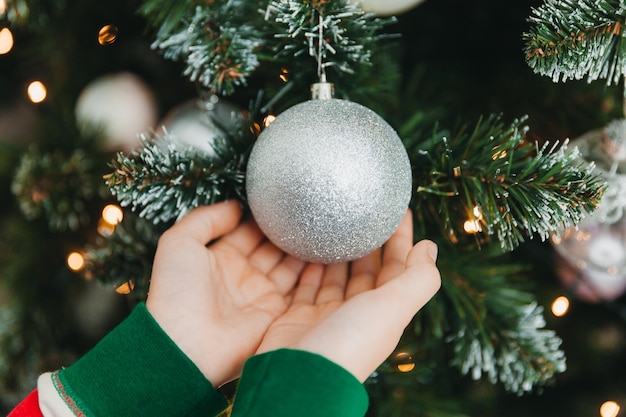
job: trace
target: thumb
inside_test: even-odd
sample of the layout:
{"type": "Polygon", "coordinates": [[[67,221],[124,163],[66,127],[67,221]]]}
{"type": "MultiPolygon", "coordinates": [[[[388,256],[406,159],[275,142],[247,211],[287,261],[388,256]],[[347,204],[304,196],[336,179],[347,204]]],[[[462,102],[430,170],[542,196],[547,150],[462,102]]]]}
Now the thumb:
{"type": "Polygon", "coordinates": [[[204,245],[217,238],[231,231],[237,226],[242,214],[242,209],[236,200],[230,200],[211,205],[198,207],[192,210],[166,232],[169,237],[176,236],[190,238],[204,245]]]}
{"type": "Polygon", "coordinates": [[[437,292],[441,286],[441,279],[439,271],[436,265],[438,250],[437,246],[434,242],[427,240],[422,240],[413,246],[407,257],[405,265],[405,270],[398,276],[390,281],[378,290],[389,291],[388,298],[396,300],[394,305],[397,310],[397,314],[404,319],[408,323],[413,317],[437,292]]]}
{"type": "Polygon", "coordinates": [[[437,245],[433,242],[429,240],[422,240],[415,245],[409,253],[406,264],[407,268],[411,267],[418,264],[422,262],[428,263],[429,261],[435,265],[437,259],[438,253],[438,249],[437,245]],[[430,260],[426,258],[427,255],[430,259],[430,260]]]}
{"type": "Polygon", "coordinates": [[[435,263],[436,245],[429,241],[422,241],[414,246],[407,255],[404,271],[379,287],[356,295],[348,300],[338,309],[325,318],[306,334],[302,338],[294,347],[317,353],[344,367],[361,381],[365,380],[394,350],[404,330],[418,310],[428,302],[440,287],[440,275],[435,263]]]}

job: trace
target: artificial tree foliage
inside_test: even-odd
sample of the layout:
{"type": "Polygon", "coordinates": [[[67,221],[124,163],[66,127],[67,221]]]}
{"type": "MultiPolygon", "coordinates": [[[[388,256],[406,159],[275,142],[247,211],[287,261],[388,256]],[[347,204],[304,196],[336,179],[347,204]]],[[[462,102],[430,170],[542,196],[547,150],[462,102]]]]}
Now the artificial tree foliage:
{"type": "MultiPolygon", "coordinates": [[[[517,114],[465,114],[447,109],[451,97],[463,95],[460,91],[429,91],[428,66],[408,67],[400,47],[408,45],[397,30],[398,19],[377,17],[346,1],[197,1],[133,0],[118,9],[133,9],[134,40],[143,39],[152,64],[168,62],[168,71],[189,95],[217,94],[237,103],[246,115],[234,128],[222,129],[214,143],[215,156],[173,146],[175,139],[165,129],[142,133],[143,144],[131,153],[114,153],[95,146],[98,134],[86,139],[67,118],[67,107],[73,102],[93,66],[85,63],[76,77],[58,71],[56,81],[71,80],[54,90],[69,95],[41,108],[46,115],[31,148],[10,147],[6,152],[15,163],[10,171],[13,205],[2,209],[3,219],[22,218],[25,241],[38,226],[52,247],[55,239],[83,247],[87,263],[80,275],[114,289],[132,282],[129,305],[145,298],[149,282],[151,263],[159,234],[195,206],[235,198],[245,206],[245,168],[249,152],[266,118],[310,97],[309,86],[323,75],[335,85],[336,96],[366,104],[395,126],[405,144],[413,169],[413,193],[410,206],[415,218],[415,239],[429,238],[440,244],[439,264],[443,280],[442,290],[415,318],[404,335],[400,348],[411,352],[413,372],[399,373],[395,354],[366,383],[372,399],[370,415],[435,416],[469,416],[463,397],[467,378],[516,396],[539,391],[565,372],[566,356],[559,333],[550,328],[537,293],[532,259],[520,255],[520,246],[542,242],[553,233],[575,224],[596,208],[606,184],[579,160],[578,150],[561,137],[538,140],[532,132],[532,118],[517,114]],[[125,218],[110,237],[94,236],[95,207],[116,200],[125,210],[125,218]],[[44,196],[37,192],[46,182],[51,181],[44,196]],[[470,233],[463,227],[468,221],[476,227],[470,233]]],[[[536,71],[558,79],[579,79],[584,71],[613,85],[623,78],[621,53],[622,7],[616,0],[597,2],[551,1],[531,12],[530,24],[536,26],[522,36],[527,48],[519,53],[536,71]]],[[[0,328],[0,343],[11,343],[0,358],[0,380],[7,391],[18,392],[37,367],[27,357],[51,355],[57,348],[68,358],[81,352],[66,353],[68,331],[61,338],[18,331],[29,305],[38,303],[31,293],[16,297],[9,310],[1,306],[7,324],[0,328]],[[26,353],[24,348],[37,337],[43,338],[26,353]]],[[[70,4],[8,1],[8,18],[33,41],[70,33],[70,4]],[[36,24],[25,25],[26,16],[38,16],[36,24]],[[62,33],[49,28],[67,26],[62,33]]],[[[14,294],[33,272],[27,259],[0,255],[1,280],[14,294]]],[[[79,45],[63,39],[73,47],[55,49],[69,57],[42,64],[51,73],[62,62],[79,65],[79,45]]],[[[54,285],[70,281],[63,259],[57,259],[54,285]]],[[[19,231],[1,237],[0,247],[9,247],[19,231]]],[[[122,61],[102,64],[113,71],[122,61]]]]}

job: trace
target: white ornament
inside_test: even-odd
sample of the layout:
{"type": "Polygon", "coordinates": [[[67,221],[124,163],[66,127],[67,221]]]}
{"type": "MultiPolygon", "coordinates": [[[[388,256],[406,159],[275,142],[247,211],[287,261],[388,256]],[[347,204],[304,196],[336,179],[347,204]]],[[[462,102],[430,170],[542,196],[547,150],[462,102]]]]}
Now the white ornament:
{"type": "Polygon", "coordinates": [[[594,162],[595,172],[607,180],[607,188],[596,211],[575,227],[570,228],[552,239],[554,246],[561,258],[557,269],[558,277],[568,288],[572,288],[579,298],[592,302],[612,300],[623,295],[626,290],[626,219],[625,215],[626,205],[626,167],[624,155],[624,131],[626,124],[621,120],[611,123],[604,129],[593,130],[576,139],[572,144],[578,147],[585,163],[594,162]]]}
{"type": "Polygon", "coordinates": [[[123,151],[130,151],[140,146],[139,134],[154,128],[158,117],[158,107],[154,94],[150,89],[138,76],[125,72],[102,76],[88,84],[78,97],[75,110],[78,123],[82,130],[101,129],[104,136],[106,150],[123,151]]]}
{"type": "Polygon", "coordinates": [[[306,261],[321,263],[331,263],[348,261],[362,257],[381,246],[395,230],[406,212],[411,195],[412,177],[410,162],[402,142],[392,127],[373,111],[354,102],[330,98],[311,100],[297,105],[280,114],[260,135],[251,153],[247,168],[246,183],[248,201],[252,213],[259,226],[271,241],[286,252],[306,261]]]}
{"type": "Polygon", "coordinates": [[[357,3],[364,11],[373,13],[379,16],[390,16],[403,13],[415,7],[426,0],[357,0],[352,3],[357,3]]]}
{"type": "Polygon", "coordinates": [[[170,111],[162,122],[163,127],[168,133],[169,143],[173,144],[179,152],[190,149],[211,157],[215,156],[214,142],[219,137],[224,137],[226,130],[235,129],[238,121],[243,119],[242,111],[233,104],[218,98],[218,96],[213,95],[206,99],[197,99],[188,101],[170,111]]]}

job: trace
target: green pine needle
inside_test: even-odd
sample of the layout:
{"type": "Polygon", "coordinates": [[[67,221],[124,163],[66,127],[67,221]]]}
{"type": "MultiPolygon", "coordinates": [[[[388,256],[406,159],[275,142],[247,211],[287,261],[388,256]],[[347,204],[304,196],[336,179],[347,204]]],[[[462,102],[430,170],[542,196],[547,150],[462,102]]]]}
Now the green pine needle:
{"type": "Polygon", "coordinates": [[[523,34],[523,39],[526,44],[524,51],[528,65],[538,74],[550,76],[554,82],[586,78],[588,82],[600,79],[606,79],[608,85],[617,84],[626,73],[626,43],[623,36],[626,19],[626,6],[622,0],[547,0],[543,5],[533,10],[528,20],[532,25],[529,32],[523,34]]]}
{"type": "Polygon", "coordinates": [[[267,18],[275,23],[277,44],[273,47],[277,58],[286,59],[290,62],[308,57],[312,58],[310,68],[318,71],[319,75],[331,68],[338,79],[356,71],[357,65],[371,63],[372,50],[387,36],[377,33],[386,25],[396,21],[392,18],[379,18],[370,13],[366,13],[357,5],[345,0],[333,1],[317,1],[275,0],[270,3],[267,9],[267,18]]]}
{"type": "Polygon", "coordinates": [[[36,146],[31,146],[23,156],[15,174],[12,184],[12,191],[18,200],[21,209],[25,217],[32,220],[43,216],[47,219],[50,230],[58,231],[67,230],[75,230],[89,223],[88,203],[98,194],[98,185],[94,183],[94,161],[90,159],[85,151],[78,149],[72,152],[69,156],[59,150],[48,153],[42,153],[36,146]]]}
{"type": "MultiPolygon", "coordinates": [[[[442,289],[416,318],[415,334],[422,337],[418,345],[440,350],[440,341],[445,338],[451,345],[451,363],[464,374],[471,376],[475,380],[485,378],[492,383],[501,383],[506,390],[519,395],[532,391],[553,381],[554,376],[565,371],[565,354],[560,348],[561,340],[554,331],[546,329],[542,310],[530,290],[527,277],[528,268],[504,255],[485,250],[462,253],[451,248],[453,252],[446,252],[448,246],[441,246],[442,255],[438,264],[442,273],[442,289]]],[[[423,356],[436,357],[436,352],[426,352],[423,356]]]]}
{"type": "Polygon", "coordinates": [[[552,233],[576,224],[587,214],[596,209],[604,190],[604,180],[592,173],[593,166],[582,162],[577,148],[567,152],[567,143],[539,146],[527,142],[525,138],[527,127],[523,126],[524,118],[505,126],[500,116],[493,115],[485,120],[480,119],[472,131],[462,130],[452,138],[444,137],[427,141],[429,148],[410,151],[416,171],[416,210],[422,221],[439,224],[444,236],[449,236],[455,242],[468,234],[463,228],[466,221],[473,222],[480,231],[477,236],[496,237],[504,251],[512,250],[527,237],[536,235],[545,240],[552,233]]]}
{"type": "Polygon", "coordinates": [[[169,224],[155,225],[149,221],[141,218],[132,213],[125,213],[123,221],[117,225],[114,232],[105,238],[101,238],[93,245],[88,245],[85,249],[85,267],[81,274],[88,280],[95,279],[104,284],[113,288],[117,288],[126,283],[132,288],[131,296],[137,300],[144,300],[147,295],[154,257],[159,237],[169,224]]]}
{"type": "Polygon", "coordinates": [[[66,5],[66,0],[60,0],[53,2],[42,0],[7,0],[5,6],[4,17],[10,22],[19,26],[23,25],[33,29],[37,29],[43,27],[50,22],[55,15],[62,12],[66,5]]]}
{"type": "Polygon", "coordinates": [[[258,16],[254,3],[243,1],[218,1],[210,2],[188,1],[182,4],[175,2],[166,2],[159,0],[153,0],[146,3],[140,11],[152,20],[152,24],[160,27],[157,38],[151,47],[161,51],[166,58],[183,61],[185,65],[184,73],[191,81],[198,82],[217,94],[226,95],[232,94],[237,86],[246,85],[247,79],[259,65],[257,54],[264,41],[258,27],[246,20],[251,15],[258,16]]]}
{"type": "Polygon", "coordinates": [[[105,177],[107,185],[123,207],[131,207],[133,211],[138,210],[140,216],[157,223],[166,223],[183,216],[189,211],[197,206],[211,204],[231,198],[245,199],[244,183],[246,162],[251,142],[236,140],[230,141],[218,136],[213,144],[217,156],[202,155],[193,149],[180,150],[170,141],[174,140],[166,131],[163,136],[149,138],[144,135],[142,139],[143,145],[142,149],[127,156],[119,152],[117,158],[111,162],[112,172],[105,177]]]}

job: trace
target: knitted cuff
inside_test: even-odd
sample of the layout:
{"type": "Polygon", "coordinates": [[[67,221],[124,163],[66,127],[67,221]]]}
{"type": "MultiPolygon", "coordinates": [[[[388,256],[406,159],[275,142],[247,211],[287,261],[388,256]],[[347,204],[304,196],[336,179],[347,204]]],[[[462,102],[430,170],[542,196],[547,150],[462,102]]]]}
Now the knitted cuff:
{"type": "Polygon", "coordinates": [[[58,393],[75,415],[94,416],[112,416],[131,415],[136,417],[147,416],[214,416],[226,408],[227,402],[214,388],[195,365],[164,332],[142,303],[119,325],[90,351],[73,365],[51,375],[58,393]]]}
{"type": "Polygon", "coordinates": [[[366,413],[368,406],[368,397],[365,388],[354,376],[342,367],[319,355],[300,350],[280,349],[252,357],[246,363],[238,386],[231,417],[291,417],[295,416],[304,417],[322,416],[361,417],[366,413]]]}

